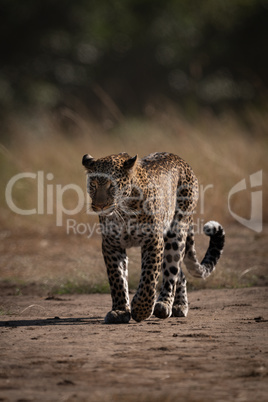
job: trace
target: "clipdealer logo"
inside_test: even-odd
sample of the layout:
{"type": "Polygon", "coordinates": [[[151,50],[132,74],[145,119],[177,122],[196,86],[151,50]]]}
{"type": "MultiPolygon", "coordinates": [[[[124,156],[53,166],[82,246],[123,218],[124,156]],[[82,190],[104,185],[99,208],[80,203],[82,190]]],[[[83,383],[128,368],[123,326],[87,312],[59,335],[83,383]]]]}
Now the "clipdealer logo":
{"type": "MultiPolygon", "coordinates": [[[[249,176],[251,204],[250,216],[249,220],[239,215],[232,211],[231,206],[231,197],[235,194],[240,193],[248,189],[247,186],[246,180],[245,178],[239,182],[229,191],[228,200],[228,208],[230,213],[234,219],[244,226],[256,232],[260,233],[263,228],[263,205],[262,201],[263,195],[261,187],[263,182],[263,174],[262,170],[261,170],[254,173],[249,176]]],[[[241,194],[241,199],[240,203],[243,204],[243,194],[241,194]]]]}
{"type": "MultiPolygon", "coordinates": [[[[38,171],[37,173],[29,172],[20,173],[14,176],[8,181],[5,191],[5,197],[7,205],[14,213],[27,216],[36,214],[41,215],[56,215],[56,226],[63,226],[65,216],[74,216],[81,212],[85,205],[90,205],[90,200],[89,196],[79,185],[72,183],[65,185],[57,184],[53,184],[54,174],[42,171],[38,171]],[[22,180],[30,180],[34,180],[36,185],[36,190],[37,196],[35,208],[27,209],[21,208],[14,200],[13,192],[16,186],[23,188],[22,180]],[[77,199],[76,205],[71,209],[64,207],[64,199],[65,193],[71,191],[74,193],[73,199],[77,199]]],[[[262,182],[262,170],[250,175],[249,180],[251,193],[251,203],[250,218],[247,219],[234,212],[231,207],[231,199],[234,194],[241,193],[241,206],[243,203],[243,191],[248,189],[245,178],[230,189],[228,196],[228,209],[232,217],[242,225],[256,232],[261,232],[263,227],[262,182]]],[[[95,224],[94,228],[88,226],[89,224],[80,223],[73,219],[66,219],[66,225],[67,233],[82,234],[89,234],[88,238],[95,232],[100,232],[100,228],[95,224]]],[[[202,229],[204,222],[203,216],[205,212],[205,195],[208,190],[212,190],[214,186],[210,184],[205,186],[200,185],[199,190],[199,214],[202,218],[197,218],[194,224],[196,233],[202,233],[202,229]]],[[[85,213],[89,215],[95,213],[87,207],[85,213]]]]}
{"type": "Polygon", "coordinates": [[[54,179],[54,175],[52,173],[48,173],[45,175],[43,171],[39,171],[36,173],[26,172],[17,174],[11,178],[7,184],[5,191],[5,197],[8,207],[17,214],[22,215],[32,215],[36,214],[41,215],[45,214],[50,215],[56,214],[56,226],[63,226],[63,214],[71,216],[77,214],[81,211],[85,204],[87,197],[81,187],[76,184],[68,184],[64,186],[57,184],[46,183],[45,181],[50,182],[54,179]],[[14,202],[13,195],[13,190],[16,185],[19,184],[18,182],[25,179],[32,179],[36,181],[37,197],[36,208],[28,209],[22,209],[14,202]],[[73,209],[69,209],[64,206],[63,198],[66,191],[74,191],[77,197],[77,204],[73,209]],[[54,194],[55,192],[56,203],[54,203],[54,194]]]}

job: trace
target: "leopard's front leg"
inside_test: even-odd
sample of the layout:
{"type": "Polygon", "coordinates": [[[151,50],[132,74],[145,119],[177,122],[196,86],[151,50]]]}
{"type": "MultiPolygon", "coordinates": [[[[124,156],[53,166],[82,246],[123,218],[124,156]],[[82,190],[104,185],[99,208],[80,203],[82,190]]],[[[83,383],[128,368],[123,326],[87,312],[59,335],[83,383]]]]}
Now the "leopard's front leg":
{"type": "Polygon", "coordinates": [[[133,298],[131,305],[131,312],[133,319],[139,322],[151,316],[155,304],[156,288],[159,276],[161,269],[163,254],[164,244],[162,236],[153,236],[150,242],[142,246],[142,268],[141,277],[137,292],[133,298]]]}
{"type": "Polygon", "coordinates": [[[108,312],[105,318],[105,323],[112,324],[128,323],[131,317],[130,310],[129,296],[128,289],[128,279],[127,281],[128,273],[128,261],[125,250],[120,248],[111,247],[104,239],[102,245],[102,250],[107,270],[108,277],[111,291],[112,303],[112,310],[108,312]]]}

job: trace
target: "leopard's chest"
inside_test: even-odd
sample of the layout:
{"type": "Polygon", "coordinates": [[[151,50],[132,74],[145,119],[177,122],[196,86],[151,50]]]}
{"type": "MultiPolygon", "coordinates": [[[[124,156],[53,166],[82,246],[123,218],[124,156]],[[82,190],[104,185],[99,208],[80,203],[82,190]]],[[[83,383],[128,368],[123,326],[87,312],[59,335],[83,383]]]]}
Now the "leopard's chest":
{"type": "Polygon", "coordinates": [[[150,224],[146,222],[142,222],[142,223],[135,219],[130,219],[124,222],[117,219],[113,220],[109,218],[102,226],[102,236],[105,237],[112,246],[119,247],[125,249],[133,247],[141,247],[146,239],[152,236],[154,229],[154,225],[150,224]]]}
{"type": "Polygon", "coordinates": [[[127,226],[120,234],[120,244],[122,248],[140,247],[143,243],[146,237],[146,236],[138,226],[137,227],[131,226],[127,226]]]}

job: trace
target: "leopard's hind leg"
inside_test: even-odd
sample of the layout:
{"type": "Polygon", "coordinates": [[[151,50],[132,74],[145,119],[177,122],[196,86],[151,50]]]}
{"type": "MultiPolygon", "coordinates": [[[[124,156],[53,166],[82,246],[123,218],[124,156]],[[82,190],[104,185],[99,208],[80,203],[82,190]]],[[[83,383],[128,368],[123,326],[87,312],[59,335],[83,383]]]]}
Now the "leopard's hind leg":
{"type": "Polygon", "coordinates": [[[180,271],[177,281],[175,297],[172,309],[172,316],[177,317],[186,317],[188,313],[189,308],[188,305],[187,290],[186,286],[187,282],[184,274],[181,268],[180,271]]]}
{"type": "MultiPolygon", "coordinates": [[[[166,318],[172,315],[177,315],[180,313],[174,314],[173,308],[174,300],[181,306],[181,304],[185,304],[184,310],[181,308],[182,311],[186,311],[186,305],[188,309],[186,290],[186,281],[184,275],[181,270],[181,265],[184,257],[187,232],[183,226],[179,228],[172,226],[164,238],[165,244],[164,257],[162,266],[163,280],[160,294],[154,308],[154,315],[160,318],[166,318]],[[176,285],[180,289],[180,293],[176,292],[176,285]]],[[[179,306],[176,310],[178,312],[179,306]]]]}

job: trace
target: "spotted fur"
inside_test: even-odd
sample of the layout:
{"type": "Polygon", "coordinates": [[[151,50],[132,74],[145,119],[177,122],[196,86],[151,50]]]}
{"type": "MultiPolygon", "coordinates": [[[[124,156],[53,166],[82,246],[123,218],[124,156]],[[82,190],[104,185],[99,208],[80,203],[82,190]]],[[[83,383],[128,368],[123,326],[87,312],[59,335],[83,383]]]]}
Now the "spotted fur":
{"type": "Polygon", "coordinates": [[[204,233],[210,237],[209,247],[201,264],[197,260],[195,248],[193,225],[193,214],[198,198],[198,182],[190,166],[178,156],[168,153],[154,153],[140,160],[136,157],[131,158],[127,153],[96,159],[88,155],[84,156],[82,162],[87,171],[88,177],[87,189],[92,201],[92,209],[99,214],[102,233],[102,250],[111,290],[112,302],[112,309],[105,317],[105,323],[128,323],[131,317],[138,322],[147,318],[153,313],[160,318],[166,318],[172,316],[186,316],[188,312],[188,304],[186,288],[186,280],[182,270],[183,260],[191,275],[206,279],[214,269],[223,249],[225,236],[223,228],[219,223],[212,221],[204,225],[204,233]],[[128,289],[128,278],[126,249],[132,247],[141,247],[142,257],[141,277],[137,291],[130,305],[128,289]],[[156,302],[156,286],[162,268],[163,280],[159,296],[156,302]]]}

